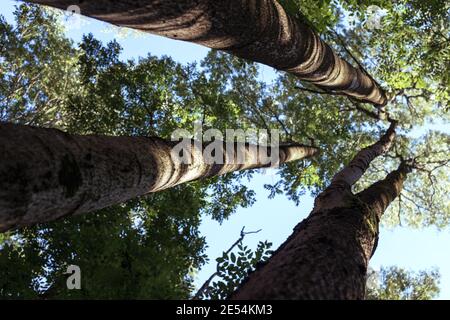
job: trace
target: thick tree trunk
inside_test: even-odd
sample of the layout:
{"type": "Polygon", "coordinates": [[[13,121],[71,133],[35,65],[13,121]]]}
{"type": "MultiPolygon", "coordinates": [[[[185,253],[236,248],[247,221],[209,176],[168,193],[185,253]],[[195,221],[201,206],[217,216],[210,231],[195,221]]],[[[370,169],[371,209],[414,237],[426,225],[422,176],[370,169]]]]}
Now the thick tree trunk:
{"type": "Polygon", "coordinates": [[[337,56],[329,46],[305,23],[287,14],[278,2],[271,0],[229,0],[225,1],[209,0],[144,0],[126,1],[92,0],[77,1],[69,0],[31,0],[30,2],[67,10],[72,5],[78,5],[82,14],[120,26],[128,27],[167,37],[196,43],[212,48],[226,51],[243,58],[262,63],[293,74],[303,80],[308,81],[322,88],[343,93],[349,96],[381,106],[386,104],[387,100],[385,93],[368,75],[337,56]]]}
{"type": "MultiPolygon", "coordinates": [[[[185,182],[240,170],[271,166],[270,157],[253,145],[238,143],[226,150],[222,165],[219,160],[212,164],[203,148],[209,148],[211,144],[204,147],[200,144],[189,142],[185,151],[191,160],[190,164],[182,163],[171,155],[173,148],[180,144],[154,137],[119,137],[70,135],[55,129],[47,129],[9,124],[0,124],[0,232],[15,228],[53,220],[68,215],[84,213],[120,203],[138,196],[172,187],[185,182]]],[[[312,156],[317,152],[316,148],[300,145],[279,146],[278,162],[282,163],[312,156]]]]}
{"type": "Polygon", "coordinates": [[[232,299],[363,299],[365,289],[365,279],[367,264],[375,238],[374,232],[370,228],[370,213],[364,212],[356,201],[350,206],[351,201],[346,206],[317,212],[303,221],[296,227],[294,232],[287,240],[274,254],[266,264],[257,268],[231,297],[232,299]]]}
{"type": "Polygon", "coordinates": [[[335,176],[333,189],[329,188],[323,192],[329,196],[318,197],[313,212],[295,228],[294,232],[264,265],[259,266],[231,296],[230,299],[363,299],[365,295],[366,274],[368,263],[376,247],[378,236],[378,224],[382,214],[387,207],[399,194],[407,174],[410,170],[409,166],[403,163],[383,180],[376,183],[361,193],[354,195],[348,183],[353,184],[356,170],[359,178],[367,168],[370,162],[365,161],[387,151],[393,140],[395,123],[379,142],[361,151],[350,164],[335,176]],[[330,203],[330,193],[338,193],[332,198],[330,203]],[[344,180],[345,184],[337,184],[338,180],[344,180]],[[358,163],[358,168],[348,168],[358,163]]]}

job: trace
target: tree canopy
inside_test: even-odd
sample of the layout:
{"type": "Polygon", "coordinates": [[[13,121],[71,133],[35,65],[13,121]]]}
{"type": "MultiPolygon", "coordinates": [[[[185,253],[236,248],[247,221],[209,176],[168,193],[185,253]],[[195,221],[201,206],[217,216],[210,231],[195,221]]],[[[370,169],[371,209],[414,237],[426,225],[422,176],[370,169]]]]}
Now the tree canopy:
{"type": "MultiPolygon", "coordinates": [[[[362,148],[372,143],[387,126],[387,119],[399,119],[398,137],[391,151],[376,161],[354,190],[361,190],[391,172],[404,159],[414,159],[415,171],[408,179],[401,194],[389,208],[382,221],[388,226],[405,225],[414,227],[435,226],[443,229],[450,223],[449,174],[449,133],[442,129],[448,124],[450,91],[449,4],[440,0],[362,1],[332,1],[289,0],[280,2],[289,13],[305,18],[339,54],[375,79],[388,93],[389,103],[383,109],[319,89],[286,73],[279,73],[273,84],[260,81],[258,64],[213,49],[200,64],[181,65],[167,56],[159,58],[151,55],[134,60],[123,61],[119,57],[122,49],[117,42],[103,43],[88,33],[79,44],[67,38],[56,12],[30,4],[17,6],[14,24],[0,16],[0,121],[63,129],[69,133],[169,137],[175,129],[182,128],[192,131],[199,122],[204,129],[213,128],[223,131],[231,127],[247,130],[262,128],[281,130],[281,141],[303,143],[318,147],[321,151],[317,157],[280,166],[275,184],[265,186],[271,199],[282,193],[299,205],[304,194],[317,195],[331,180],[334,174],[362,148]],[[367,8],[374,5],[384,9],[380,24],[375,28],[367,26],[372,12],[367,8]]],[[[206,242],[198,230],[203,216],[208,215],[221,222],[242,207],[252,206],[256,194],[246,184],[255,171],[246,171],[186,184],[93,213],[0,234],[0,298],[186,298],[194,294],[193,275],[209,260],[205,255],[206,242]],[[65,291],[66,267],[71,264],[82,266],[86,285],[82,291],[65,291]]],[[[381,269],[381,285],[369,288],[368,299],[429,299],[437,295],[436,272],[411,275],[399,268],[381,269]]],[[[263,241],[255,252],[240,244],[239,251],[217,259],[224,282],[217,282],[208,297],[223,298],[265,256],[270,246],[263,241]]]]}

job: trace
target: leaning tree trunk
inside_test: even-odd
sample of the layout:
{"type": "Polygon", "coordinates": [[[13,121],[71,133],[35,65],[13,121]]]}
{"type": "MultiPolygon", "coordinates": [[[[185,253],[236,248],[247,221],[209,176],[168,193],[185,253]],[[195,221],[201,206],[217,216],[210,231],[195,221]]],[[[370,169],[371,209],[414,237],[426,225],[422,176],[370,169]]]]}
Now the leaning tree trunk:
{"type": "Polygon", "coordinates": [[[265,264],[258,267],[230,297],[232,299],[363,299],[365,295],[366,274],[369,261],[376,247],[378,236],[378,224],[381,216],[387,207],[399,194],[406,176],[410,169],[408,165],[402,162],[398,169],[392,172],[383,180],[378,182],[359,194],[353,194],[350,186],[359,179],[375,157],[388,150],[394,137],[395,122],[380,141],[358,153],[354,160],[335,177],[330,185],[316,200],[314,208],[310,216],[297,225],[293,233],[265,264]]]}
{"type": "Polygon", "coordinates": [[[341,58],[304,22],[287,14],[280,4],[274,0],[229,0],[225,1],[209,0],[143,0],[127,1],[91,0],[78,1],[68,0],[29,0],[28,2],[46,5],[62,9],[72,9],[74,4],[80,8],[81,14],[120,26],[127,27],[175,39],[192,42],[212,48],[226,51],[243,58],[262,63],[287,72],[327,90],[333,90],[379,106],[385,105],[387,101],[385,93],[373,79],[341,58]]]}
{"type": "Polygon", "coordinates": [[[315,148],[301,145],[285,145],[275,149],[262,150],[262,147],[244,143],[236,143],[231,146],[215,142],[204,146],[193,140],[186,143],[168,141],[155,137],[120,137],[71,135],[55,129],[48,129],[9,124],[0,124],[0,232],[15,228],[53,220],[64,216],[84,213],[120,203],[141,195],[166,189],[185,182],[241,170],[271,166],[312,156],[319,150],[315,148]],[[172,153],[180,146],[184,146],[183,152],[189,159],[183,162],[172,153]],[[217,161],[217,155],[213,158],[213,152],[225,155],[217,161]]]}

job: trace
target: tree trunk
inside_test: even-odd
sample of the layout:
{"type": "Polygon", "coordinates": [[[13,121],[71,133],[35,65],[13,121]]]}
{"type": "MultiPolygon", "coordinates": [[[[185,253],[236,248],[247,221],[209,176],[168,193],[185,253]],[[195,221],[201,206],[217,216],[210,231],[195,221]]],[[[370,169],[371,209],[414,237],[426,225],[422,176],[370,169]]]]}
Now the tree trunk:
{"type": "MultiPolygon", "coordinates": [[[[264,167],[275,165],[256,145],[237,143],[228,148],[222,161],[212,162],[206,151],[212,144],[203,146],[189,139],[185,151],[192,163],[183,163],[173,157],[172,150],[181,144],[154,137],[120,137],[71,135],[55,129],[47,129],[11,124],[0,124],[0,232],[15,228],[53,220],[68,215],[85,213],[123,202],[141,195],[166,189],[185,182],[241,170],[264,167]],[[245,157],[238,158],[239,154],[245,157]]],[[[315,148],[301,145],[286,145],[279,147],[277,161],[282,163],[312,156],[319,150],[315,148]]],[[[268,148],[272,153],[277,150],[268,148]]],[[[226,147],[221,143],[222,148],[226,147]]]]}
{"type": "Polygon", "coordinates": [[[92,0],[77,1],[69,0],[30,0],[29,2],[46,5],[64,10],[75,4],[79,6],[81,14],[120,26],[127,27],[175,39],[192,42],[212,48],[226,51],[240,57],[271,66],[277,69],[289,72],[301,79],[312,83],[326,90],[332,90],[382,107],[387,101],[385,93],[372,78],[336,55],[330,47],[305,23],[287,14],[280,4],[274,0],[229,0],[225,1],[209,0],[168,0],[126,1],[92,0]]]}
{"type": "Polygon", "coordinates": [[[378,237],[378,224],[381,216],[387,207],[399,194],[410,167],[403,161],[398,169],[389,174],[384,180],[378,182],[359,194],[352,194],[351,185],[356,182],[355,177],[361,177],[371,161],[389,148],[394,137],[395,124],[393,124],[381,140],[375,144],[359,152],[351,163],[335,176],[331,185],[316,200],[315,206],[310,216],[297,225],[293,233],[265,264],[257,267],[231,296],[230,299],[364,299],[365,293],[366,274],[369,260],[375,250],[378,237]]]}

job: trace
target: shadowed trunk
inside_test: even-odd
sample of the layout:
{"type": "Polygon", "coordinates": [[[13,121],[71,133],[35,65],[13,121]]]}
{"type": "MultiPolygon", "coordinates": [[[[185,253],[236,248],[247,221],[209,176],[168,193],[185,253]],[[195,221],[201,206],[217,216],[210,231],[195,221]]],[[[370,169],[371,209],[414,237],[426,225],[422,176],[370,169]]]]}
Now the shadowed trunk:
{"type": "Polygon", "coordinates": [[[386,104],[387,100],[385,93],[368,75],[337,56],[329,46],[305,23],[287,14],[280,4],[273,0],[229,0],[225,1],[209,0],[144,0],[126,1],[92,0],[77,1],[69,0],[33,0],[28,2],[46,5],[66,10],[72,5],[78,5],[83,15],[95,18],[120,26],[127,27],[175,39],[187,41],[229,52],[239,57],[262,63],[290,73],[323,89],[333,90],[372,104],[381,106],[386,104]]]}
{"type": "Polygon", "coordinates": [[[185,182],[241,170],[271,166],[275,165],[312,156],[319,150],[315,148],[301,145],[287,145],[274,149],[268,148],[267,152],[258,146],[241,143],[232,144],[222,153],[226,146],[221,142],[203,146],[197,141],[186,140],[188,143],[166,141],[156,137],[120,137],[71,135],[55,129],[47,129],[11,124],[0,124],[0,232],[15,228],[53,220],[64,216],[84,213],[120,203],[141,195],[166,189],[185,182]],[[172,154],[180,146],[184,146],[183,152],[191,162],[182,162],[179,154],[172,154]],[[216,162],[217,153],[225,155],[216,162]],[[216,158],[211,157],[216,152],[216,158]]]}
{"type": "Polygon", "coordinates": [[[293,234],[287,239],[266,263],[257,267],[231,296],[230,299],[364,299],[365,293],[366,274],[369,260],[375,250],[377,242],[379,221],[386,208],[399,194],[410,167],[402,162],[397,170],[390,173],[385,179],[374,184],[359,194],[352,194],[351,185],[359,179],[373,159],[388,150],[394,137],[395,124],[393,124],[379,142],[359,152],[350,164],[335,176],[330,186],[316,200],[315,207],[309,216],[295,227],[293,234]]]}

